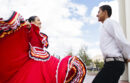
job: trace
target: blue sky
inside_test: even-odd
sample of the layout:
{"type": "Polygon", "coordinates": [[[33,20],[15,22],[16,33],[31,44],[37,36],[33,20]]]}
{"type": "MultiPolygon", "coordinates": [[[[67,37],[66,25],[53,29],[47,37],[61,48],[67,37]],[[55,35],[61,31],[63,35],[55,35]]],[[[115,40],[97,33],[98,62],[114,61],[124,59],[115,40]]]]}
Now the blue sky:
{"type": "Polygon", "coordinates": [[[99,4],[99,3],[107,1],[114,1],[112,0],[70,0],[75,3],[82,4],[86,5],[88,8],[87,16],[88,15],[89,16],[91,12],[91,10],[92,10],[94,6],[98,6],[99,4]]]}
{"type": "Polygon", "coordinates": [[[18,12],[26,19],[33,15],[37,15],[41,19],[42,25],[42,27],[41,32],[42,32],[46,33],[49,37],[49,41],[50,45],[48,49],[47,50],[52,54],[63,57],[67,55],[68,52],[72,51],[74,55],[77,55],[79,50],[82,46],[84,46],[88,47],[87,52],[90,56],[90,57],[98,55],[101,55],[101,52],[99,48],[99,28],[101,24],[97,21],[96,14],[97,14],[99,5],[107,4],[111,5],[114,11],[113,14],[112,18],[116,20],[118,20],[118,11],[117,1],[115,0],[31,0],[31,3],[30,0],[0,0],[1,9],[4,9],[6,12],[9,8],[18,12]]]}

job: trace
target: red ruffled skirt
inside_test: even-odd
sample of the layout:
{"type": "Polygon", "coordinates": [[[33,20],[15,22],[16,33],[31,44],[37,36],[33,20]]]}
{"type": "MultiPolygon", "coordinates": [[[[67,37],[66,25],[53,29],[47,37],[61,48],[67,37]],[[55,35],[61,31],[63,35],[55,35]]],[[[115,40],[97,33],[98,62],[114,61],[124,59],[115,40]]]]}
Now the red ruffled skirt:
{"type": "Polygon", "coordinates": [[[9,35],[5,35],[5,37],[1,38],[0,39],[0,83],[65,83],[72,83],[70,82],[77,83],[82,83],[86,73],[86,71],[85,67],[83,63],[80,59],[76,57],[68,56],[61,60],[58,59],[52,56],[51,56],[49,60],[45,61],[39,61],[34,60],[29,57],[29,49],[30,51],[28,40],[28,29],[24,28],[26,27],[21,27],[20,29],[9,35]]]}

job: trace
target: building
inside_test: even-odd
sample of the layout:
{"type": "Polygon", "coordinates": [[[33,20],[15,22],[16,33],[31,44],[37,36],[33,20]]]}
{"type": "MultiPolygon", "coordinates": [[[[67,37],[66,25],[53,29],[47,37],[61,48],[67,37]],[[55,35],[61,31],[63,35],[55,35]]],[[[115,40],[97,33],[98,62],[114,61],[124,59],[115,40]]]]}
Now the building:
{"type": "Polygon", "coordinates": [[[93,62],[97,60],[97,61],[102,62],[104,61],[103,56],[104,55],[97,55],[93,57],[92,60],[93,62]]]}
{"type": "MultiPolygon", "coordinates": [[[[119,4],[119,19],[120,23],[123,28],[125,34],[128,41],[130,42],[130,0],[117,0],[119,4]]],[[[126,64],[126,68],[125,71],[120,80],[122,80],[130,82],[130,61],[129,59],[128,64],[126,64]]]]}

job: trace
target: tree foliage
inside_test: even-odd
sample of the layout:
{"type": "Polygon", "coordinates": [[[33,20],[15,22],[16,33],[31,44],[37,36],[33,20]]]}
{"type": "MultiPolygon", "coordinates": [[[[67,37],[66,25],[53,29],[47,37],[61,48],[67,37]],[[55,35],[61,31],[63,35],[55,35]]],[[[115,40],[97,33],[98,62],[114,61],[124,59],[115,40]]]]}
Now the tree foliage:
{"type": "Polygon", "coordinates": [[[97,60],[93,63],[96,65],[96,68],[101,69],[103,66],[104,62],[101,62],[97,60]]]}
{"type": "Polygon", "coordinates": [[[85,48],[81,48],[79,51],[78,56],[79,54],[79,56],[82,60],[87,66],[91,64],[90,63],[93,61],[87,56],[89,55],[86,53],[86,49],[85,48]]]}

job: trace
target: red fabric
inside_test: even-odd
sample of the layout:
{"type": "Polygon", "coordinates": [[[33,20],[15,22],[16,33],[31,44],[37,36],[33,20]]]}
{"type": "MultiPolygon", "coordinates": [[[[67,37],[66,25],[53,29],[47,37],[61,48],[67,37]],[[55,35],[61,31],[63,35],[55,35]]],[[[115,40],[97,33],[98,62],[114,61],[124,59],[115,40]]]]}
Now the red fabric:
{"type": "Polygon", "coordinates": [[[45,45],[47,42],[48,44],[46,36],[41,36],[40,31],[39,33],[40,30],[38,29],[40,28],[32,24],[32,27],[29,33],[29,38],[30,50],[31,48],[30,52],[30,56],[32,59],[39,60],[39,59],[45,61],[49,60],[50,56],[49,51],[48,53],[45,49],[44,51],[45,45]],[[47,41],[46,42],[46,43],[43,42],[47,41]]]}
{"type": "Polygon", "coordinates": [[[9,82],[10,83],[56,83],[55,74],[56,76],[57,63],[58,65],[59,60],[52,56],[51,56],[50,60],[45,62],[39,61],[30,60],[25,64],[24,65],[19,71],[9,82]]]}
{"type": "Polygon", "coordinates": [[[75,56],[66,56],[66,57],[62,59],[58,66],[57,79],[58,83],[82,83],[86,74],[86,68],[82,61],[77,57],[75,56]]]}
{"type": "MultiPolygon", "coordinates": [[[[29,53],[31,55],[30,50],[31,52],[32,47],[38,47],[38,51],[34,52],[34,54],[37,54],[38,52],[39,56],[45,56],[48,52],[43,49],[45,45],[44,44],[42,41],[43,38],[39,35],[39,28],[34,25],[33,24],[31,30],[27,29],[26,26],[22,26],[21,28],[14,32],[8,35],[6,35],[2,38],[0,38],[0,77],[0,83],[56,83],[56,78],[57,76],[58,83],[63,83],[65,79],[65,76],[67,79],[67,74],[66,74],[68,71],[68,75],[71,75],[71,71],[69,74],[69,70],[68,65],[75,64],[75,62],[69,61],[70,57],[72,59],[74,58],[70,56],[68,56],[61,60],[61,61],[58,67],[59,59],[58,61],[58,59],[54,57],[49,55],[49,58],[33,57],[29,57],[29,53]],[[58,74],[55,73],[57,72],[58,74]],[[40,51],[39,49],[40,47],[40,51]],[[45,51],[45,55],[44,53],[45,51]],[[58,71],[57,69],[58,68],[58,71]]],[[[84,67],[83,65],[83,69],[85,69],[84,67]]],[[[82,66],[82,63],[81,64],[82,66]]],[[[78,66],[77,67],[78,69],[78,66]]],[[[76,72],[77,74],[77,71],[76,72]]],[[[79,72],[80,74],[80,71],[79,72]]],[[[72,79],[73,81],[73,78],[72,79]]]]}
{"type": "Polygon", "coordinates": [[[11,80],[11,77],[15,75],[16,71],[17,73],[18,71],[21,67],[22,66],[26,63],[29,59],[28,55],[29,47],[27,36],[28,29],[27,29],[23,27],[22,28],[14,33],[12,33],[9,35],[5,35],[5,37],[4,38],[0,38],[0,80],[2,83],[6,83],[6,80],[7,82],[10,78],[11,80]]]}
{"type": "Polygon", "coordinates": [[[68,68],[67,70],[68,66],[69,59],[72,57],[70,56],[68,56],[64,58],[63,58],[60,63],[58,69],[58,73],[57,71],[58,74],[58,78],[57,76],[58,80],[57,78],[58,83],[64,83],[64,82],[68,68]],[[61,79],[61,77],[62,77],[62,78],[61,79]]]}
{"type": "Polygon", "coordinates": [[[30,58],[29,57],[29,49],[30,47],[28,41],[29,43],[28,36],[29,30],[25,28],[25,26],[19,30],[14,33],[10,34],[11,35],[7,35],[3,38],[0,38],[0,66],[1,64],[0,73],[0,82],[5,83],[55,83],[56,81],[55,76],[57,67],[59,60],[56,58],[52,56],[51,57],[49,60],[49,61],[44,62],[42,61],[36,61],[30,58]]]}

